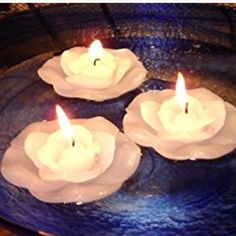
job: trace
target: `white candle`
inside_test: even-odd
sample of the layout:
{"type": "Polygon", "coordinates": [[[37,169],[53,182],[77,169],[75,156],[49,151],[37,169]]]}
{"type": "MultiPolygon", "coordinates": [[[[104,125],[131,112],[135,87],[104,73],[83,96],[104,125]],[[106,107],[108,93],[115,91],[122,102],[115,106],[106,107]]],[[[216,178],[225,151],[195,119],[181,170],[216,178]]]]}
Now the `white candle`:
{"type": "Polygon", "coordinates": [[[138,87],[145,79],[147,72],[142,63],[139,61],[137,56],[128,49],[111,49],[103,48],[101,43],[99,40],[95,40],[90,46],[89,48],[79,47],[75,47],[65,51],[61,55],[48,60],[38,71],[39,76],[46,82],[53,85],[55,92],[66,97],[74,97],[88,99],[98,101],[102,101],[120,96],[125,93],[138,87]]]}
{"type": "Polygon", "coordinates": [[[236,134],[235,130],[236,120],[236,108],[225,102],[215,94],[206,89],[202,88],[194,89],[186,91],[184,81],[182,74],[178,73],[178,79],[176,87],[176,91],[169,89],[144,93],[138,95],[128,107],[123,123],[125,133],[133,140],[137,143],[144,146],[152,147],[158,152],[167,158],[180,160],[189,159],[211,159],[219,157],[234,149],[236,144],[236,134]]]}
{"type": "Polygon", "coordinates": [[[69,121],[61,108],[57,107],[58,120],[52,121],[32,123],[23,130],[12,140],[11,145],[6,151],[3,158],[1,166],[1,172],[5,179],[16,186],[27,188],[33,196],[42,201],[55,203],[78,202],[82,203],[94,201],[105,197],[113,193],[119,189],[124,181],[130,177],[135,171],[138,166],[141,154],[139,148],[119,131],[111,122],[102,117],[96,117],[89,119],[78,119],[69,121]],[[61,127],[57,126],[59,122],[61,127]]]}

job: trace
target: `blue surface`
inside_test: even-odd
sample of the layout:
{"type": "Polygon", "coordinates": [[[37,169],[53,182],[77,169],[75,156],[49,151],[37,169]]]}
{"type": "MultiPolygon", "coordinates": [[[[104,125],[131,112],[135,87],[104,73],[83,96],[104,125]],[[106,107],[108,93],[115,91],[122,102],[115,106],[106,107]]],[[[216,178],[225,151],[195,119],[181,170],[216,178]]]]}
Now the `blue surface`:
{"type": "MultiPolygon", "coordinates": [[[[125,113],[125,108],[136,95],[143,91],[151,89],[160,89],[173,87],[173,83],[157,80],[174,78],[179,69],[192,81],[187,80],[187,87],[199,86],[199,77],[201,84],[215,90],[228,101],[236,105],[235,83],[236,73],[236,54],[234,50],[229,49],[229,38],[227,33],[228,22],[223,18],[220,10],[207,5],[187,6],[187,4],[173,5],[141,5],[134,7],[129,13],[129,7],[125,8],[126,12],[121,12],[118,5],[108,5],[121,32],[120,38],[111,37],[109,29],[104,30],[104,45],[114,48],[127,47],[131,49],[138,55],[149,71],[148,78],[155,76],[156,80],[148,80],[145,85],[116,99],[100,103],[92,102],[79,99],[71,99],[60,97],[55,94],[51,86],[42,82],[36,75],[37,68],[51,56],[47,54],[41,55],[13,68],[0,78],[0,156],[1,158],[12,138],[16,135],[27,125],[35,121],[46,119],[50,120],[55,118],[55,103],[60,104],[66,111],[69,117],[88,118],[93,116],[102,115],[122,129],[122,119],[125,113]],[[146,34],[134,25],[140,23],[150,20],[145,26],[146,34]],[[166,36],[155,34],[167,30],[166,36]],[[132,33],[126,28],[131,25],[132,33]],[[166,24],[172,24],[169,29],[166,24]],[[220,31],[216,26],[225,30],[220,31]],[[177,26],[181,31],[176,31],[177,26]],[[132,14],[139,16],[135,18],[132,14]]],[[[38,231],[42,231],[62,236],[89,235],[156,235],[160,236],[185,235],[197,236],[228,235],[236,235],[236,156],[235,152],[217,160],[207,161],[188,161],[176,162],[165,159],[151,149],[142,148],[143,156],[139,167],[133,177],[126,182],[118,192],[102,200],[93,203],[80,206],[73,204],[46,204],[35,199],[26,190],[15,187],[7,183],[0,175],[0,216],[5,219],[18,225],[38,231]]],[[[76,30],[82,17],[90,16],[92,21],[87,23],[89,30],[95,23],[94,37],[98,29],[96,23],[103,27],[102,23],[94,20],[101,12],[94,14],[78,14],[77,8],[71,5],[61,10],[65,13],[60,15],[60,8],[53,10],[45,10],[44,15],[50,24],[57,23],[55,31],[61,41],[65,40],[58,32],[66,28],[75,29],[73,37],[69,35],[65,45],[72,46],[72,39],[81,40],[78,45],[84,45],[83,36],[90,41],[91,31],[76,30]],[[71,22],[76,23],[71,26],[71,22]]],[[[37,38],[29,33],[18,39],[23,42],[37,38]]],[[[6,32],[10,31],[7,21],[5,25],[6,32]]],[[[28,56],[27,50],[22,52],[22,56],[28,56]]],[[[9,54],[7,58],[13,59],[13,54],[9,54]]],[[[18,41],[17,37],[11,39],[18,41]]]]}

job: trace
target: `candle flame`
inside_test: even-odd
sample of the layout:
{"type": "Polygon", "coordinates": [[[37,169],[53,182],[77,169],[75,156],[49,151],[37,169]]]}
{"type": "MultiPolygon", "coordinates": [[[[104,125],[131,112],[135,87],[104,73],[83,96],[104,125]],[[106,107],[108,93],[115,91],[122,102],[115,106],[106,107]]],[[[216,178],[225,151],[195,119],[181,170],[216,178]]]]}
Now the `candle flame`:
{"type": "Polygon", "coordinates": [[[178,72],[178,77],[176,85],[176,96],[177,102],[181,108],[184,108],[186,104],[187,100],[187,95],[185,85],[185,81],[183,76],[182,73],[178,72]]]}
{"type": "Polygon", "coordinates": [[[95,40],[90,46],[88,50],[88,53],[91,59],[93,60],[97,59],[101,59],[101,58],[103,54],[103,48],[101,42],[99,40],[95,40]]]}
{"type": "Polygon", "coordinates": [[[67,117],[62,108],[58,105],[56,105],[56,111],[59,123],[60,126],[66,138],[71,139],[73,136],[73,130],[68,118],[67,117]]]}

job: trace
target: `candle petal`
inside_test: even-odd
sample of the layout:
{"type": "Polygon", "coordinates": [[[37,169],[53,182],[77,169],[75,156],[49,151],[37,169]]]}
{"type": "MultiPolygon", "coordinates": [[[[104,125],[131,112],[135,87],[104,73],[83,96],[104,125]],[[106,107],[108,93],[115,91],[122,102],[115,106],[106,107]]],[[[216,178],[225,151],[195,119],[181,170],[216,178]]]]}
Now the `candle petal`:
{"type": "Polygon", "coordinates": [[[24,144],[24,148],[26,153],[33,162],[35,166],[41,169],[47,169],[47,166],[43,165],[41,161],[39,160],[38,156],[37,151],[40,147],[46,143],[49,135],[47,133],[41,132],[32,132],[34,133],[30,133],[27,137],[24,144]]]}
{"type": "MultiPolygon", "coordinates": [[[[59,143],[55,143],[54,142],[53,147],[50,143],[46,142],[40,148],[36,149],[37,153],[38,161],[40,161],[42,165],[48,167],[46,168],[41,168],[39,167],[40,170],[46,170],[44,171],[51,170],[56,171],[58,168],[58,158],[60,157],[61,153],[64,150],[65,146],[59,143]]],[[[41,136],[37,137],[40,138],[40,137],[41,136]]],[[[42,178],[44,177],[42,176],[41,176],[42,178]]]]}
{"type": "Polygon", "coordinates": [[[220,145],[225,145],[229,144],[235,146],[236,134],[236,121],[235,123],[236,117],[236,108],[230,104],[229,103],[225,103],[226,112],[227,114],[226,116],[224,125],[220,131],[210,140],[209,141],[210,143],[220,145]]]}
{"type": "Polygon", "coordinates": [[[55,182],[46,181],[40,178],[38,174],[38,170],[33,163],[26,155],[23,150],[23,148],[15,147],[12,146],[4,155],[1,166],[1,172],[5,179],[11,183],[20,187],[22,187],[30,189],[37,191],[42,191],[46,192],[55,190],[61,188],[61,187],[66,185],[66,181],[53,181],[55,182]]]}
{"type": "Polygon", "coordinates": [[[60,61],[59,57],[55,57],[51,59],[50,59],[45,63],[43,68],[41,68],[38,70],[38,74],[46,83],[51,84],[57,83],[64,82],[64,77],[66,76],[60,65],[60,61]]]}
{"type": "Polygon", "coordinates": [[[132,175],[137,168],[139,164],[140,158],[141,152],[140,154],[140,149],[126,137],[123,134],[119,133],[116,143],[116,152],[114,158],[114,159],[110,167],[101,175],[96,178],[92,183],[101,184],[115,185],[125,181],[127,179],[132,175]]]}
{"type": "Polygon", "coordinates": [[[68,64],[68,61],[74,61],[78,58],[78,54],[77,52],[66,50],[68,51],[64,51],[61,56],[60,65],[62,68],[65,74],[68,76],[72,75],[73,73],[70,68],[68,64]]]}
{"type": "Polygon", "coordinates": [[[155,130],[151,129],[146,123],[137,117],[139,116],[132,114],[128,114],[130,115],[125,115],[123,121],[124,131],[127,136],[132,140],[141,145],[147,147],[153,147],[156,151],[160,148],[165,148],[170,149],[172,150],[181,146],[182,146],[182,142],[177,140],[166,140],[160,139],[155,130]]]}
{"type": "Polygon", "coordinates": [[[146,71],[139,67],[135,67],[135,69],[130,70],[125,74],[125,78],[124,78],[116,85],[111,88],[97,89],[89,89],[82,87],[75,88],[75,86],[61,81],[54,84],[54,88],[57,93],[63,96],[70,97],[78,97],[91,100],[102,101],[113,98],[117,97],[124,93],[124,90],[129,91],[137,87],[137,84],[141,84],[143,81],[146,74],[146,71]]]}
{"type": "Polygon", "coordinates": [[[51,193],[46,193],[35,190],[30,190],[30,192],[33,196],[42,201],[50,203],[65,203],[76,202],[80,202],[84,203],[93,201],[98,200],[107,196],[111,194],[119,189],[121,185],[120,184],[116,185],[106,186],[107,185],[88,184],[84,185],[83,183],[82,185],[76,184],[71,184],[67,186],[58,190],[50,192],[51,193]]]}
{"type": "Polygon", "coordinates": [[[146,123],[154,129],[159,134],[165,134],[166,132],[162,125],[161,121],[157,115],[160,108],[160,104],[157,103],[152,101],[143,101],[140,106],[140,110],[142,118],[146,121],[146,123]]]}
{"type": "MultiPolygon", "coordinates": [[[[65,78],[66,81],[71,84],[75,86],[75,85],[79,87],[77,88],[95,89],[102,89],[110,87],[113,83],[113,77],[110,76],[111,72],[107,71],[109,73],[107,77],[106,78],[102,77],[99,76],[101,73],[99,69],[101,66],[98,68],[97,66],[96,72],[98,76],[94,80],[94,77],[88,75],[89,73],[79,75],[77,74],[72,75],[65,78]]],[[[115,66],[111,68],[112,71],[115,70],[115,66]]],[[[91,69],[88,70],[91,71],[91,69]]],[[[105,69],[104,67],[103,70],[105,69]]]]}
{"type": "Polygon", "coordinates": [[[205,143],[207,144],[200,145],[202,144],[197,144],[191,145],[191,144],[184,146],[181,147],[181,148],[170,151],[166,149],[158,149],[158,153],[159,153],[164,157],[174,160],[184,160],[209,159],[215,159],[221,157],[226,154],[233,150],[236,146],[231,144],[223,145],[205,143]]]}

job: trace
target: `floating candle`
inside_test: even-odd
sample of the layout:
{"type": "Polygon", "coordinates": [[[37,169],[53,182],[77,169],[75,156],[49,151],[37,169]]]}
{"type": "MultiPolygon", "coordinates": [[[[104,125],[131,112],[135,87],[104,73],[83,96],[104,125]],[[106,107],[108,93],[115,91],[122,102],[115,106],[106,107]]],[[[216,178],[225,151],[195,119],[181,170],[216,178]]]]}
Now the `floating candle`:
{"type": "Polygon", "coordinates": [[[210,159],[217,158],[233,150],[236,145],[236,126],[236,108],[223,100],[215,94],[204,88],[199,88],[186,91],[183,76],[179,72],[176,91],[169,89],[158,91],[151,91],[138,95],[127,108],[127,113],[124,118],[123,122],[125,134],[137,143],[143,146],[152,147],[158,152],[167,158],[179,160],[190,159],[210,159]]]}
{"type": "Polygon", "coordinates": [[[135,171],[139,163],[140,157],[140,149],[122,134],[114,125],[104,118],[98,117],[87,119],[76,119],[69,122],[61,108],[57,106],[57,114],[62,128],[58,129],[58,121],[39,122],[29,125],[12,141],[10,146],[4,155],[1,167],[2,176],[11,183],[17,186],[27,188],[33,196],[42,201],[55,203],[72,202],[91,202],[106,197],[119,189],[124,181],[130,177],[135,171]]]}
{"type": "Polygon", "coordinates": [[[58,57],[54,57],[46,62],[38,71],[39,76],[46,82],[53,85],[56,92],[61,95],[67,97],[72,97],[83,98],[97,101],[101,101],[113,98],[121,95],[139,86],[144,81],[147,72],[141,62],[139,62],[137,57],[128,49],[121,49],[117,50],[109,49],[103,49],[101,42],[96,39],[89,48],[77,47],[65,51],[58,57]]]}

